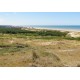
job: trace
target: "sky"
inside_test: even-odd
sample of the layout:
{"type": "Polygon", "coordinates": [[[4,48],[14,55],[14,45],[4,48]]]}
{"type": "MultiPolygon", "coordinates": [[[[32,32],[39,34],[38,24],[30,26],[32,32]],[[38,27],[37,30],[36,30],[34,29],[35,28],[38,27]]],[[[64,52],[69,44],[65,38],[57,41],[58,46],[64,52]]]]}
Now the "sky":
{"type": "Polygon", "coordinates": [[[0,12],[0,25],[80,25],[80,12],[0,12]]]}

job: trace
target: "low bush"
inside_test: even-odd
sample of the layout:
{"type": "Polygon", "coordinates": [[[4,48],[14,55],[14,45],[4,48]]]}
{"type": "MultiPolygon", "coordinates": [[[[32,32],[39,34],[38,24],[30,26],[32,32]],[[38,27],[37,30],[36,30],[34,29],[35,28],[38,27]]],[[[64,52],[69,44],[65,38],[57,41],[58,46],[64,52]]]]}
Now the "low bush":
{"type": "Polygon", "coordinates": [[[8,28],[0,27],[0,33],[7,34],[23,34],[27,36],[58,36],[63,37],[61,36],[65,37],[66,36],[68,32],[63,32],[55,30],[54,31],[50,30],[42,30],[38,31],[34,30],[35,31],[29,30],[23,30],[20,28],[12,28],[6,27],[8,28]]]}

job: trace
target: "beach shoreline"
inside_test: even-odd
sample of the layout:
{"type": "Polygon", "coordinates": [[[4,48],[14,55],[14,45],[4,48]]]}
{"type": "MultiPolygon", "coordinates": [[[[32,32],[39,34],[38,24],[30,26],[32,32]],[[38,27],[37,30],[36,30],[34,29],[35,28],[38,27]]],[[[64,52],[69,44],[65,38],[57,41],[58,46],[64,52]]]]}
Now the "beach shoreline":
{"type": "Polygon", "coordinates": [[[55,30],[63,32],[68,32],[68,36],[74,37],[75,38],[80,37],[80,30],[74,29],[76,30],[72,29],[67,29],[55,28],[43,28],[38,27],[34,28],[34,29],[38,30],[36,29],[41,30],[55,30]]]}
{"type": "Polygon", "coordinates": [[[68,29],[56,28],[45,28],[37,27],[33,27],[36,29],[47,30],[53,30],[64,31],[75,32],[80,32],[80,30],[76,29],[68,29]]]}

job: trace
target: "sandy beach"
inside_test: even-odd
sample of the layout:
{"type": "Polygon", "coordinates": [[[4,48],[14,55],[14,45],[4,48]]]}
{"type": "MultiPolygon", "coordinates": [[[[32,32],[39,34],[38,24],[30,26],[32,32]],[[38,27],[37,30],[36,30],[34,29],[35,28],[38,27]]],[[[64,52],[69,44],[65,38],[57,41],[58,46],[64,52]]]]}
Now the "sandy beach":
{"type": "Polygon", "coordinates": [[[41,29],[50,30],[54,30],[65,31],[76,32],[80,32],[80,30],[78,29],[67,29],[63,28],[65,29],[61,28],[44,28],[38,27],[34,29],[41,29]]]}

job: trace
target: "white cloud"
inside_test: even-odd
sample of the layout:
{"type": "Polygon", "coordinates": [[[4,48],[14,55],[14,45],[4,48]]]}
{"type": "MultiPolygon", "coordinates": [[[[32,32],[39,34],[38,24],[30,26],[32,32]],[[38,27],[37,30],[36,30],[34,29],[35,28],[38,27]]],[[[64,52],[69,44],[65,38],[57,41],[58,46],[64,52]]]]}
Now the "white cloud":
{"type": "Polygon", "coordinates": [[[1,18],[0,19],[0,24],[4,22],[5,20],[1,18]]]}
{"type": "Polygon", "coordinates": [[[6,25],[7,21],[6,19],[2,18],[0,18],[0,25],[6,25]]]}

